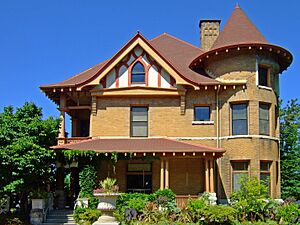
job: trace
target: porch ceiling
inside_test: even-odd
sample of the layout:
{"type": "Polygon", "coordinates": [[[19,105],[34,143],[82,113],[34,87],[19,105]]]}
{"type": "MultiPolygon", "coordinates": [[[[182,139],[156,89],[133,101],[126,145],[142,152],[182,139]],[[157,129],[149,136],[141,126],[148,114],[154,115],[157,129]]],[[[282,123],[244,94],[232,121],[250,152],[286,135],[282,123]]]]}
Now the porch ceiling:
{"type": "Polygon", "coordinates": [[[198,144],[193,144],[175,140],[166,138],[94,138],[92,139],[86,140],[75,143],[66,144],[54,146],[53,145],[52,149],[59,150],[65,149],[66,150],[80,150],[85,151],[90,150],[95,151],[101,153],[109,153],[113,152],[124,153],[160,153],[162,154],[173,153],[173,155],[176,153],[201,153],[205,157],[205,153],[209,153],[216,157],[221,157],[225,151],[224,149],[220,148],[216,148],[198,144]]]}

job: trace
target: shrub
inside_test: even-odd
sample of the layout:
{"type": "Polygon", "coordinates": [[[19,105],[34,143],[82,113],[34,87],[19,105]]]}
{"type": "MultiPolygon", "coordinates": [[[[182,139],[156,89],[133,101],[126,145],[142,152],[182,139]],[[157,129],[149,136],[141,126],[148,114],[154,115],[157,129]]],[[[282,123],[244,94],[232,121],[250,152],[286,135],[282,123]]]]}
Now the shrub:
{"type": "Polygon", "coordinates": [[[151,195],[150,194],[149,200],[151,201],[155,201],[156,203],[160,208],[161,209],[166,209],[169,213],[174,212],[175,212],[177,207],[176,205],[175,196],[176,196],[174,192],[170,189],[165,189],[161,190],[158,190],[151,195]]]}
{"type": "Polygon", "coordinates": [[[239,191],[233,193],[231,200],[232,205],[238,212],[240,221],[250,220],[253,221],[261,220],[264,221],[266,216],[268,213],[273,202],[267,200],[268,194],[268,188],[261,183],[260,182],[257,177],[248,177],[246,176],[241,178],[241,187],[239,191]]]}
{"type": "Polygon", "coordinates": [[[86,165],[80,173],[79,176],[80,189],[81,187],[80,196],[83,197],[88,197],[92,195],[93,194],[93,190],[96,184],[96,182],[95,182],[97,177],[95,168],[93,166],[89,165],[86,165]]]}
{"type": "Polygon", "coordinates": [[[86,208],[77,208],[74,212],[73,216],[75,221],[80,225],[90,225],[94,222],[98,220],[98,219],[101,214],[101,212],[100,211],[96,209],[86,208]]]}
{"type": "Polygon", "coordinates": [[[299,207],[296,203],[290,202],[277,207],[275,210],[276,218],[276,219],[279,223],[280,224],[300,224],[300,211],[299,207]]]}

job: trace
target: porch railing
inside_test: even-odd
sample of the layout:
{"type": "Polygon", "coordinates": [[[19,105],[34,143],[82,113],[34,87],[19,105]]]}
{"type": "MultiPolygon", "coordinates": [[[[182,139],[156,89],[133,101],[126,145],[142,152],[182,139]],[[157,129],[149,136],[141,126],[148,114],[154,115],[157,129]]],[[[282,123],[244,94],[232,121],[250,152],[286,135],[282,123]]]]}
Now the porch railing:
{"type": "Polygon", "coordinates": [[[175,200],[178,207],[181,208],[181,209],[186,207],[187,205],[188,199],[196,199],[200,196],[196,195],[176,195],[175,200]]]}

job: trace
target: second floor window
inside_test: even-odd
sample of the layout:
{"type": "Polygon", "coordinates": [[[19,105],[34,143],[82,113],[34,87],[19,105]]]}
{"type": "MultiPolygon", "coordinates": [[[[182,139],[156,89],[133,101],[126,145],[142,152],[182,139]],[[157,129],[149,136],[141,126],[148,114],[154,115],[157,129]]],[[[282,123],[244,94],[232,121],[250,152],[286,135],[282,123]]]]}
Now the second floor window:
{"type": "Polygon", "coordinates": [[[270,86],[269,83],[269,68],[268,68],[264,66],[259,66],[258,69],[258,85],[263,86],[269,87],[270,86]]]}
{"type": "Polygon", "coordinates": [[[194,109],[194,121],[210,121],[210,107],[208,106],[195,106],[194,109]]]}
{"type": "Polygon", "coordinates": [[[143,65],[139,62],[138,62],[136,63],[135,63],[132,69],[131,74],[131,83],[145,83],[145,69],[143,65]]]}
{"type": "Polygon", "coordinates": [[[148,135],[148,107],[131,107],[131,137],[147,137],[148,135]]]}
{"type": "Polygon", "coordinates": [[[232,135],[247,135],[248,133],[248,121],[247,104],[245,103],[241,103],[243,104],[235,104],[231,105],[232,123],[232,135]]]}
{"type": "Polygon", "coordinates": [[[264,104],[260,103],[259,106],[259,134],[264,135],[269,135],[269,106],[268,104],[264,104]]]}

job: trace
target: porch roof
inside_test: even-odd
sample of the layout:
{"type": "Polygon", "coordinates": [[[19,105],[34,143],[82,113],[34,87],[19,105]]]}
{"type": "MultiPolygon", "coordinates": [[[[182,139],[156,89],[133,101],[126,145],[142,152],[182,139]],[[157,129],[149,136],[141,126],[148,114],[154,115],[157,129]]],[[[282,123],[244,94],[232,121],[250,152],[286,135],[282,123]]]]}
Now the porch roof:
{"type": "Polygon", "coordinates": [[[95,151],[101,153],[109,153],[113,152],[124,153],[203,153],[204,156],[206,152],[207,153],[213,153],[214,156],[216,152],[218,156],[222,156],[225,151],[224,149],[220,148],[211,147],[199,144],[194,144],[175,140],[167,138],[95,138],[91,139],[85,140],[79,142],[67,144],[59,145],[51,147],[52,149],[59,150],[80,150],[85,151],[90,150],[95,151]]]}

